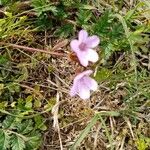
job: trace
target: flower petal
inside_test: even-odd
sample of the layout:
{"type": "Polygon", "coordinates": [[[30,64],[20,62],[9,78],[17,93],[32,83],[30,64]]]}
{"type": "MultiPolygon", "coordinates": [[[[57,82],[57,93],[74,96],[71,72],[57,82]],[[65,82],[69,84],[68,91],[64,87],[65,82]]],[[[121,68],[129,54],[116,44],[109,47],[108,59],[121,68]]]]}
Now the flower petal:
{"type": "Polygon", "coordinates": [[[79,33],[78,37],[80,42],[84,42],[87,38],[88,37],[88,33],[84,30],[81,30],[79,33]]]}
{"type": "Polygon", "coordinates": [[[83,83],[85,82],[80,82],[78,85],[79,92],[78,90],[80,98],[85,99],[83,100],[90,98],[90,89],[83,83]]]}
{"type": "Polygon", "coordinates": [[[74,80],[73,85],[70,90],[70,95],[71,97],[75,96],[78,92],[78,82],[74,80]]]}
{"type": "Polygon", "coordinates": [[[87,57],[88,61],[90,61],[94,63],[98,61],[99,57],[98,53],[94,50],[90,49],[89,49],[87,53],[87,57]]]}
{"type": "Polygon", "coordinates": [[[98,85],[96,81],[90,77],[86,76],[85,78],[84,76],[84,82],[88,87],[90,90],[96,91],[98,87],[98,85]]]}
{"type": "Polygon", "coordinates": [[[73,85],[70,90],[70,96],[72,97],[76,95],[77,94],[77,90],[76,86],[73,85]]]}
{"type": "Polygon", "coordinates": [[[87,70],[85,71],[84,71],[80,73],[74,78],[74,82],[76,82],[82,78],[82,77],[91,75],[93,72],[92,70],[87,70]]]}
{"type": "Polygon", "coordinates": [[[80,44],[78,40],[72,40],[70,44],[71,48],[74,52],[78,52],[79,50],[79,44],[80,44]]]}
{"type": "Polygon", "coordinates": [[[88,60],[86,56],[86,54],[79,52],[81,53],[77,53],[77,55],[81,65],[83,65],[85,67],[89,66],[88,65],[88,60]]]}
{"type": "Polygon", "coordinates": [[[98,45],[100,42],[100,40],[98,36],[94,35],[95,36],[89,36],[86,40],[85,42],[89,48],[93,48],[97,46],[98,46],[98,45]]]}

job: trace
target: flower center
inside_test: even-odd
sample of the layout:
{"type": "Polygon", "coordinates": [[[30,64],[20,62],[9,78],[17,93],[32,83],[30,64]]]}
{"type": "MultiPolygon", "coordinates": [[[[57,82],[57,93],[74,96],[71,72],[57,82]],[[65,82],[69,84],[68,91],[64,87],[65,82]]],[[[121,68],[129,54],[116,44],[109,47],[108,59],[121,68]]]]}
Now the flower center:
{"type": "Polygon", "coordinates": [[[81,43],[79,46],[79,47],[81,51],[85,51],[87,47],[85,43],[81,43]]]}

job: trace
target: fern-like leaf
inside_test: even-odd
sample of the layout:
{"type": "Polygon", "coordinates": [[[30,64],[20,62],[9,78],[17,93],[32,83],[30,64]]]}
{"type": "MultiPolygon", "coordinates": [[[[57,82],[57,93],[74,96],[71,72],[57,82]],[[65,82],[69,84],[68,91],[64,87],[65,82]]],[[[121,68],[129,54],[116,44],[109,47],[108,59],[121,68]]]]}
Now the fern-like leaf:
{"type": "Polygon", "coordinates": [[[25,142],[20,136],[14,135],[13,135],[11,139],[11,144],[12,150],[24,150],[25,146],[25,142]]]}
{"type": "Polygon", "coordinates": [[[33,132],[35,133],[31,133],[28,138],[30,139],[26,142],[26,146],[25,150],[34,150],[32,149],[37,150],[41,144],[42,140],[41,138],[41,134],[38,132],[33,132]]]}
{"type": "Polygon", "coordinates": [[[5,120],[3,121],[2,126],[4,128],[11,128],[12,127],[14,122],[15,122],[15,117],[11,116],[7,116],[5,120]]]}
{"type": "Polygon", "coordinates": [[[9,146],[9,138],[10,138],[7,132],[4,132],[1,128],[0,133],[0,150],[6,150],[9,146]]]}
{"type": "Polygon", "coordinates": [[[18,125],[18,129],[17,127],[19,133],[23,134],[27,134],[32,131],[30,130],[33,130],[33,122],[30,118],[30,120],[27,120],[18,125]]]}

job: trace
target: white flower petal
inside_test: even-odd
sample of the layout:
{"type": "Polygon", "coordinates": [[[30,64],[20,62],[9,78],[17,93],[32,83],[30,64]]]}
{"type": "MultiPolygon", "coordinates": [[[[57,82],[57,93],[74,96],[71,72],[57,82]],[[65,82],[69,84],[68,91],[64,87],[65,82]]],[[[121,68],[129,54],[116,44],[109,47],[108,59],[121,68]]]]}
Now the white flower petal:
{"type": "Polygon", "coordinates": [[[84,65],[82,66],[87,67],[88,65],[88,61],[87,54],[84,52],[78,52],[77,55],[81,65],[84,65]]]}
{"type": "Polygon", "coordinates": [[[99,57],[97,52],[91,49],[89,49],[87,53],[87,57],[88,61],[90,61],[94,63],[98,61],[99,57]]]}
{"type": "Polygon", "coordinates": [[[78,85],[79,92],[78,90],[80,98],[85,99],[83,100],[88,99],[90,98],[90,89],[82,82],[81,81],[78,85]]]}
{"type": "Polygon", "coordinates": [[[96,81],[90,77],[86,76],[85,78],[84,76],[84,82],[88,87],[90,90],[96,91],[98,89],[98,85],[96,81]]]}

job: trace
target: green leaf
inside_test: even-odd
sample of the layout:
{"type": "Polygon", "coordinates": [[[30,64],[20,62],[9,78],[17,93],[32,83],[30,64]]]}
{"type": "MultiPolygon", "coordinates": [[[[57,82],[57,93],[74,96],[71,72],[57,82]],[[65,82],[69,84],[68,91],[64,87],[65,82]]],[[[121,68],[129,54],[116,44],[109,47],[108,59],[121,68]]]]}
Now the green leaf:
{"type": "Polygon", "coordinates": [[[67,24],[63,25],[60,29],[59,27],[55,32],[55,35],[61,37],[65,37],[65,38],[69,36],[73,31],[73,25],[71,24],[67,24]]]}
{"type": "Polygon", "coordinates": [[[25,150],[30,150],[34,149],[34,150],[38,149],[41,144],[41,140],[42,142],[41,138],[41,134],[37,133],[39,132],[33,132],[35,133],[31,133],[29,139],[31,139],[27,141],[26,148],[25,150]]]}
{"type": "Polygon", "coordinates": [[[134,15],[135,9],[131,10],[126,13],[125,19],[128,20],[134,15]]]}
{"type": "Polygon", "coordinates": [[[8,59],[4,56],[0,55],[0,64],[4,64],[8,62],[8,59]]]}
{"type": "Polygon", "coordinates": [[[35,124],[35,128],[43,130],[43,131],[47,129],[47,128],[44,123],[45,123],[45,122],[43,117],[39,115],[39,116],[34,117],[35,124]]]}
{"type": "Polygon", "coordinates": [[[38,99],[37,98],[34,102],[34,108],[40,108],[42,104],[40,100],[38,99]]]}
{"type": "Polygon", "coordinates": [[[4,132],[1,128],[0,131],[0,150],[6,150],[9,146],[9,140],[10,138],[7,132],[4,132]]]}
{"type": "Polygon", "coordinates": [[[0,5],[8,5],[6,4],[10,3],[10,0],[0,0],[0,5]]]}
{"type": "Polygon", "coordinates": [[[150,142],[150,138],[146,137],[142,135],[140,135],[140,136],[135,142],[138,150],[146,150],[148,147],[150,142]]]}
{"type": "Polygon", "coordinates": [[[53,24],[52,20],[50,20],[46,14],[41,14],[37,20],[36,20],[35,24],[39,29],[40,30],[48,29],[52,28],[53,24]]]}
{"type": "Polygon", "coordinates": [[[43,12],[51,11],[49,12],[53,12],[51,13],[55,14],[57,13],[57,8],[55,6],[51,6],[49,3],[49,1],[45,0],[32,0],[32,5],[37,13],[39,17],[43,12]]]}
{"type": "Polygon", "coordinates": [[[135,9],[130,10],[126,13],[125,18],[126,20],[130,20],[131,19],[134,14],[135,16],[135,12],[139,6],[140,7],[145,3],[141,2],[137,4],[134,8],[135,9]]]}
{"type": "Polygon", "coordinates": [[[4,110],[8,105],[8,102],[6,101],[2,101],[4,102],[0,102],[0,109],[4,110]]]}
{"type": "Polygon", "coordinates": [[[13,135],[11,139],[11,144],[12,150],[24,150],[25,146],[25,142],[21,137],[14,135],[13,135]]]}
{"type": "Polygon", "coordinates": [[[97,72],[95,78],[97,81],[103,81],[107,79],[108,79],[111,74],[111,71],[105,68],[103,68],[97,72]]]}
{"type": "Polygon", "coordinates": [[[25,109],[25,103],[24,99],[20,98],[17,100],[17,105],[18,103],[17,107],[18,109],[23,110],[25,109]]]}
{"type": "Polygon", "coordinates": [[[25,108],[30,109],[32,109],[32,103],[33,99],[32,95],[29,95],[26,99],[26,101],[25,108]]]}
{"type": "Polygon", "coordinates": [[[105,13],[99,18],[98,19],[96,18],[97,19],[93,29],[95,34],[100,36],[104,34],[104,35],[108,34],[111,30],[113,18],[112,17],[112,13],[109,11],[105,11],[107,12],[103,12],[105,13]]]}
{"type": "Polygon", "coordinates": [[[54,6],[47,5],[49,6],[45,6],[45,9],[44,7],[43,12],[45,12],[49,11],[53,13],[55,16],[57,13],[58,12],[56,7],[54,6]]]}
{"type": "Polygon", "coordinates": [[[47,0],[32,0],[32,5],[35,9],[39,9],[47,4],[47,0]]]}
{"type": "Polygon", "coordinates": [[[7,84],[8,90],[12,93],[19,92],[20,90],[20,86],[19,85],[14,83],[15,82],[11,82],[7,84]]]}
{"type": "Polygon", "coordinates": [[[3,128],[12,128],[14,124],[15,120],[15,117],[11,116],[8,115],[5,120],[4,120],[2,124],[3,128]]]}
{"type": "Polygon", "coordinates": [[[2,93],[4,88],[4,84],[2,83],[0,83],[0,96],[2,93]]]}
{"type": "Polygon", "coordinates": [[[63,5],[58,5],[57,7],[57,11],[58,12],[54,13],[54,16],[58,19],[56,20],[61,20],[66,18],[70,15],[66,12],[65,8],[66,9],[63,5]]]}
{"type": "Polygon", "coordinates": [[[77,13],[77,17],[78,16],[76,20],[77,20],[77,22],[81,27],[83,25],[87,25],[88,23],[88,22],[92,16],[92,12],[89,10],[81,10],[77,13]]]}
{"type": "Polygon", "coordinates": [[[25,134],[27,134],[33,130],[33,122],[30,118],[30,120],[26,120],[24,121],[20,124],[18,124],[18,128],[16,129],[18,129],[18,133],[25,134]]]}
{"type": "Polygon", "coordinates": [[[28,77],[28,71],[26,67],[23,67],[21,73],[22,75],[15,81],[17,82],[21,82],[27,79],[28,77]]]}

